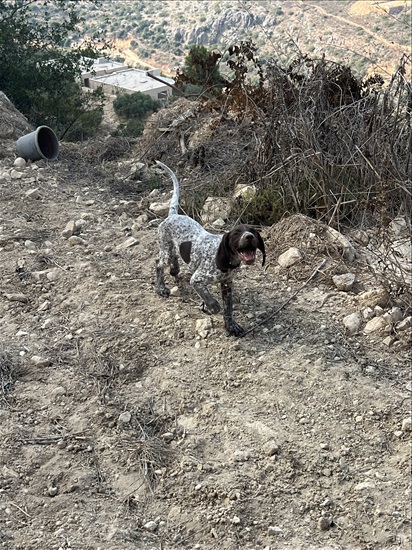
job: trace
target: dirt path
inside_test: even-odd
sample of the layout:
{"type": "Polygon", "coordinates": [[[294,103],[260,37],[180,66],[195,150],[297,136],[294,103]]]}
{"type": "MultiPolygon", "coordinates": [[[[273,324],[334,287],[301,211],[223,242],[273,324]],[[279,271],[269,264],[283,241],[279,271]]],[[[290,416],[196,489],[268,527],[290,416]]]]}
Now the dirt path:
{"type": "MultiPolygon", "coordinates": [[[[126,178],[132,162],[105,164],[105,171],[85,161],[87,150],[64,150],[59,164],[21,167],[21,177],[12,179],[13,155],[10,151],[0,162],[0,243],[2,291],[0,297],[0,441],[0,543],[8,550],[100,549],[109,550],[148,549],[298,549],[371,550],[410,547],[410,442],[405,420],[410,412],[409,362],[405,351],[393,352],[381,343],[381,337],[345,336],[340,320],[356,306],[356,296],[334,290],[320,279],[310,285],[272,321],[242,340],[226,337],[221,316],[206,317],[183,276],[178,295],[164,301],[153,292],[157,220],[147,215],[147,203],[137,192],[139,184],[126,178]],[[82,220],[78,234],[68,240],[61,235],[69,220],[82,220]],[[195,332],[198,319],[211,323],[205,335],[195,332]],[[130,235],[137,239],[133,246],[123,246],[130,235]]],[[[276,253],[268,239],[268,270],[256,266],[242,270],[236,285],[235,311],[239,322],[249,327],[272,312],[300,285],[277,271],[276,253]]]]}
{"type": "Polygon", "coordinates": [[[343,22],[354,27],[362,29],[366,33],[371,36],[377,41],[383,44],[389,48],[398,50],[401,52],[406,51],[411,52],[411,47],[407,48],[407,47],[396,43],[392,41],[387,40],[378,34],[373,32],[365,26],[355,22],[350,19],[340,16],[332,14],[322,7],[314,4],[311,6],[321,13],[335,19],[343,22]]]}

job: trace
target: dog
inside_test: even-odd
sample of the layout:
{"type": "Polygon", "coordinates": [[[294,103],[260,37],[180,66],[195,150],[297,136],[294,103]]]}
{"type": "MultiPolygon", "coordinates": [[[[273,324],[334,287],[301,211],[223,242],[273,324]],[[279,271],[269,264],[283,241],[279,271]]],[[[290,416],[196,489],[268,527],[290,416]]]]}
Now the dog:
{"type": "Polygon", "coordinates": [[[191,275],[190,282],[210,313],[215,314],[221,310],[220,304],[211,294],[208,288],[209,283],[220,283],[224,309],[223,314],[225,328],[232,336],[241,337],[245,331],[233,318],[232,288],[235,273],[242,263],[248,265],[254,264],[256,257],[256,251],[260,250],[263,256],[262,267],[266,257],[264,242],[260,234],[252,227],[245,225],[239,225],[227,233],[221,235],[209,233],[197,222],[188,216],[178,214],[179,192],[179,183],[175,174],[171,169],[160,161],[155,162],[170,175],[173,182],[173,191],[168,216],[158,227],[160,253],[156,265],[156,292],[163,297],[170,296],[170,290],[166,287],[164,279],[164,269],[167,264],[170,268],[170,274],[176,278],[180,270],[179,265],[179,257],[186,263],[191,275]]]}

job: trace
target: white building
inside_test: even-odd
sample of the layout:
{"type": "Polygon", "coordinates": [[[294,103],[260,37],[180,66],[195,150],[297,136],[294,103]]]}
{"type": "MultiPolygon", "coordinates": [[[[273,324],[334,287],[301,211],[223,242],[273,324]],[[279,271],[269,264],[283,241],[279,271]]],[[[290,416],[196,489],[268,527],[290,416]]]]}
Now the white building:
{"type": "Polygon", "coordinates": [[[92,67],[82,74],[82,85],[91,89],[103,88],[104,93],[114,95],[120,93],[131,93],[139,91],[148,95],[155,100],[164,101],[173,94],[171,86],[175,83],[173,79],[160,76],[160,69],[154,69],[147,71],[131,68],[129,68],[124,64],[102,58],[96,60],[92,67]]]}

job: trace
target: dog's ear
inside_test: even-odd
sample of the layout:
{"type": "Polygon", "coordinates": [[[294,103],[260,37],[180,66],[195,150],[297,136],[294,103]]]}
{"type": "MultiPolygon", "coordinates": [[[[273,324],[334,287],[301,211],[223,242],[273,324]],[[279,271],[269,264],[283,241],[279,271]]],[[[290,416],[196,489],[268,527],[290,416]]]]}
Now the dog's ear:
{"type": "Polygon", "coordinates": [[[258,248],[262,253],[263,256],[262,261],[262,267],[265,265],[266,255],[264,242],[259,232],[257,231],[256,230],[256,234],[258,241],[258,248]]]}
{"type": "Polygon", "coordinates": [[[229,242],[229,232],[223,235],[221,242],[217,251],[215,261],[216,261],[216,265],[220,271],[224,272],[228,271],[230,267],[231,253],[231,248],[229,242]]]}

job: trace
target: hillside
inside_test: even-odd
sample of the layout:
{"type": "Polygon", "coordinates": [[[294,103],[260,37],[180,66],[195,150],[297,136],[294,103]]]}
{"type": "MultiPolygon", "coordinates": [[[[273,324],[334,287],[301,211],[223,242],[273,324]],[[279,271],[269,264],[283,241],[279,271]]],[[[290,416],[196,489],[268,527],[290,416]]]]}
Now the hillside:
{"type": "Polygon", "coordinates": [[[182,192],[200,192],[203,173],[188,162],[178,145],[181,128],[194,147],[224,135],[235,152],[243,151],[243,131],[234,131],[233,118],[222,116],[219,123],[197,103],[182,99],[153,116],[143,139],[133,143],[105,136],[80,144],[62,144],[58,163],[26,162],[16,158],[15,139],[29,130],[26,120],[0,96],[0,278],[0,545],[7,550],[136,550],[264,550],[367,550],[410,549],[411,537],[410,437],[411,433],[410,310],[400,291],[388,293],[395,274],[387,271],[389,258],[393,257],[397,270],[410,251],[408,220],[400,215],[378,231],[366,225],[344,236],[311,219],[295,215],[262,229],[267,255],[266,268],[256,265],[241,269],[235,284],[235,316],[251,332],[241,339],[226,336],[221,315],[206,315],[183,270],[168,300],[158,297],[154,290],[157,227],[162,219],[153,203],[169,202],[171,182],[150,163],[138,163],[151,141],[182,179],[182,192]],[[289,268],[279,265],[279,255],[295,246],[303,252],[299,263],[289,268]],[[318,266],[316,277],[302,286],[318,266]]]}
{"type": "Polygon", "coordinates": [[[384,2],[339,0],[311,1],[278,0],[273,2],[251,1],[194,2],[188,1],[134,1],[104,2],[100,9],[86,14],[88,22],[84,31],[90,34],[97,31],[103,31],[105,37],[113,40],[117,53],[132,65],[159,66],[170,75],[182,62],[189,46],[193,44],[199,44],[225,51],[230,44],[249,37],[257,43],[262,58],[274,56],[289,59],[298,51],[317,57],[324,54],[327,58],[349,64],[362,74],[377,68],[382,72],[392,72],[403,53],[411,51],[410,37],[411,27],[411,0],[395,0],[384,2]]]}

